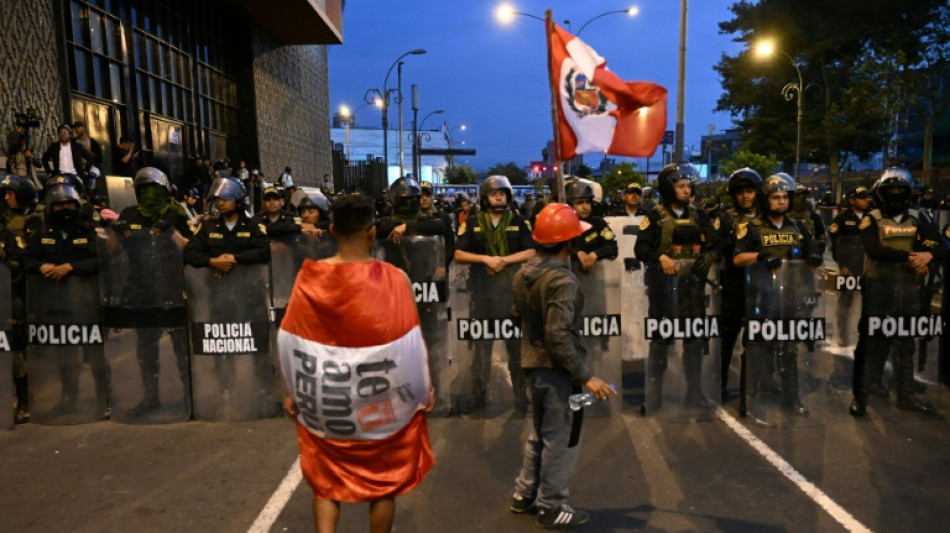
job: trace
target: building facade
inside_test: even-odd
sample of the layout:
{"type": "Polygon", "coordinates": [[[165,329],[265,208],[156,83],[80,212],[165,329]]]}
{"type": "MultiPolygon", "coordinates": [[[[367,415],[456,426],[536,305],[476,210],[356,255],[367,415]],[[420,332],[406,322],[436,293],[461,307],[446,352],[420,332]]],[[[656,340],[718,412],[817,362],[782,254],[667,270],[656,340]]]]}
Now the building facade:
{"type": "Polygon", "coordinates": [[[326,45],[342,43],[342,0],[274,0],[264,3],[248,0],[0,0],[7,28],[0,44],[0,100],[6,120],[0,121],[0,133],[5,139],[13,129],[13,115],[34,107],[42,121],[30,134],[36,153],[55,140],[56,125],[82,120],[103,149],[102,173],[111,174],[116,162],[119,139],[126,136],[141,152],[141,163],[163,167],[176,182],[188,172],[188,159],[199,156],[217,160],[225,156],[274,176],[290,165],[298,182],[315,185],[332,169],[326,45]]]}

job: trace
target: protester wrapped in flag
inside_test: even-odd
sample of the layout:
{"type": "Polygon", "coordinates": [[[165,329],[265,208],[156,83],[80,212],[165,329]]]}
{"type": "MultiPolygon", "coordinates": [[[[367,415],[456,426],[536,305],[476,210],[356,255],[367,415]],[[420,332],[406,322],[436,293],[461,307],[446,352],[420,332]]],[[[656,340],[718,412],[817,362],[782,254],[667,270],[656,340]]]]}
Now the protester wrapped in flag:
{"type": "MultiPolygon", "coordinates": [[[[339,251],[337,256],[321,262],[306,261],[299,274],[278,337],[281,364],[292,405],[286,410],[296,418],[302,470],[317,500],[373,502],[406,493],[418,485],[434,463],[427,432],[425,412],[430,409],[431,391],[426,349],[421,333],[414,298],[406,275],[394,266],[368,258],[375,235],[371,203],[367,203],[369,226],[362,224],[357,230],[338,228],[339,251]],[[358,245],[356,257],[345,257],[353,242],[358,245]]],[[[334,222],[338,218],[334,205],[334,222]]]]}
{"type": "Polygon", "coordinates": [[[569,160],[579,153],[597,152],[630,157],[649,157],[654,153],[665,132],[667,116],[667,90],[660,85],[649,82],[625,82],[606,68],[606,60],[589,46],[549,20],[548,33],[551,82],[557,104],[557,126],[560,142],[557,149],[559,161],[569,160]]]}

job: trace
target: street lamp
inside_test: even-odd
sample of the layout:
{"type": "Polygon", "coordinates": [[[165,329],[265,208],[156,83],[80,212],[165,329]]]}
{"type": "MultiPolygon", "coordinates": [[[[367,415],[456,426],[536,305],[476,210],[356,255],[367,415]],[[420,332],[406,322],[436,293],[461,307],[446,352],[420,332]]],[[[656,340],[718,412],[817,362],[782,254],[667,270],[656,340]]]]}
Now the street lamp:
{"type": "Polygon", "coordinates": [[[400,123],[399,128],[401,137],[402,132],[401,109],[402,98],[401,87],[401,60],[410,55],[421,55],[427,53],[425,49],[416,49],[405,53],[398,57],[389,68],[385,77],[382,89],[371,89],[367,90],[364,96],[364,100],[369,104],[378,99],[382,102],[382,117],[383,139],[384,162],[388,181],[388,111],[390,100],[390,92],[395,90],[400,112],[400,123]],[[398,64],[399,68],[399,78],[396,89],[388,89],[388,79],[392,71],[398,64]]]}
{"type": "Polygon", "coordinates": [[[524,16],[544,22],[544,19],[527,13],[516,11],[514,7],[510,4],[506,3],[501,5],[495,10],[496,18],[503,24],[507,24],[512,22],[515,16],[524,16]]]}
{"type": "MultiPolygon", "coordinates": [[[[420,179],[421,155],[420,157],[421,143],[421,135],[419,131],[424,125],[425,121],[433,115],[443,114],[444,110],[440,109],[434,110],[423,117],[422,121],[417,124],[417,117],[419,108],[418,104],[417,85],[413,85],[413,131],[412,135],[413,149],[412,153],[413,159],[413,176],[418,180],[420,179]]],[[[431,136],[426,132],[424,135],[426,141],[431,140],[431,136]]]]}
{"type": "MultiPolygon", "coordinates": [[[[632,6],[626,9],[608,11],[600,14],[586,21],[574,35],[579,36],[588,25],[594,21],[607,15],[624,13],[632,17],[636,16],[639,12],[639,8],[635,6],[632,6]]],[[[565,19],[564,23],[570,26],[570,21],[565,19]]]]}
{"type": "MultiPolygon", "coordinates": [[[[454,156],[452,153],[454,143],[452,137],[452,133],[456,131],[463,132],[467,130],[467,126],[463,123],[462,125],[450,128],[445,131],[445,136],[449,150],[448,160],[449,168],[454,168],[454,156]]],[[[460,144],[464,144],[463,140],[460,144]]]]}
{"type": "Polygon", "coordinates": [[[798,79],[798,83],[792,82],[787,84],[782,88],[781,93],[787,101],[791,101],[795,97],[797,101],[797,114],[796,118],[797,130],[795,165],[795,178],[798,179],[800,171],[800,159],[803,115],[804,111],[804,107],[803,92],[808,88],[804,86],[801,70],[798,64],[793,58],[783,51],[776,49],[774,43],[768,40],[764,40],[759,42],[755,47],[755,55],[761,58],[766,58],[778,53],[788,59],[796,71],[798,79]]]}
{"type": "MultiPolygon", "coordinates": [[[[339,107],[338,115],[344,120],[345,129],[346,151],[347,161],[351,161],[350,138],[350,127],[352,122],[355,118],[357,112],[361,109],[372,104],[368,103],[364,103],[359,106],[352,112],[347,105],[343,104],[339,107]]],[[[382,100],[377,98],[371,103],[379,108],[382,108],[382,100]]]]}

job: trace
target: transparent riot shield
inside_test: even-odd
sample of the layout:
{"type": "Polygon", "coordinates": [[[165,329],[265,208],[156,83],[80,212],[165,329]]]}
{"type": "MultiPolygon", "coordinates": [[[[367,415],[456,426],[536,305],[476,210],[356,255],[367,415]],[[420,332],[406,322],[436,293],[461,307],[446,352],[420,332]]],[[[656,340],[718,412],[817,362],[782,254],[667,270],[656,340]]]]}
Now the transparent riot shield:
{"type": "MultiPolygon", "coordinates": [[[[581,331],[587,352],[587,364],[592,374],[615,386],[619,394],[622,384],[621,353],[621,333],[626,325],[622,320],[621,309],[621,276],[622,262],[615,261],[597,261],[592,272],[583,272],[576,261],[572,261],[572,269],[578,277],[584,298],[581,331]]],[[[585,416],[594,417],[604,417],[619,412],[622,397],[618,395],[613,401],[599,403],[585,408],[585,416]]]]}
{"type": "Polygon", "coordinates": [[[635,258],[634,249],[642,216],[628,217],[609,217],[605,218],[616,238],[618,245],[618,255],[617,262],[620,269],[621,319],[624,325],[621,334],[621,357],[622,361],[641,360],[646,357],[647,347],[642,318],[647,307],[646,287],[644,281],[642,264],[635,258]]]}
{"type": "Polygon", "coordinates": [[[821,358],[816,344],[826,339],[826,326],[823,309],[820,305],[820,289],[824,280],[823,272],[808,266],[803,260],[787,260],[776,270],[771,270],[760,262],[746,267],[746,320],[745,327],[747,416],[760,425],[779,426],[802,425],[808,420],[807,404],[822,392],[821,377],[831,375],[831,362],[828,357],[821,358]]]}
{"type": "Polygon", "coordinates": [[[193,411],[195,419],[211,421],[233,421],[257,419],[274,416],[280,406],[274,403],[273,392],[274,370],[269,351],[270,322],[269,317],[269,273],[267,265],[236,265],[229,274],[216,278],[214,268],[185,267],[191,349],[191,366],[193,411]]]}
{"type": "Polygon", "coordinates": [[[943,205],[936,212],[936,219],[937,229],[944,230],[950,222],[950,206],[943,205]]]}
{"type": "MultiPolygon", "coordinates": [[[[12,295],[11,274],[6,265],[0,263],[0,397],[6,402],[14,397],[13,380],[13,362],[11,350],[12,302],[12,295]]],[[[11,429],[14,425],[14,421],[12,404],[4,404],[0,408],[0,430],[11,429]]]]}
{"type": "Polygon", "coordinates": [[[828,383],[833,388],[844,391],[850,391],[852,383],[853,360],[858,338],[858,326],[862,308],[861,283],[861,275],[863,271],[865,256],[859,235],[836,237],[834,243],[836,247],[835,253],[838,258],[837,270],[834,276],[830,276],[826,290],[833,298],[827,298],[826,312],[829,319],[826,330],[826,335],[830,335],[831,341],[828,350],[834,360],[828,383]]]}
{"type": "Polygon", "coordinates": [[[448,386],[448,371],[450,362],[448,308],[448,293],[446,286],[445,250],[442,236],[407,236],[398,244],[388,240],[380,241],[375,256],[404,270],[409,276],[416,302],[423,336],[426,342],[431,382],[436,394],[436,406],[433,413],[444,416],[451,412],[452,396],[448,386]]]}
{"type": "Polygon", "coordinates": [[[138,205],[134,189],[132,177],[112,176],[106,176],[105,181],[109,204],[109,208],[115,212],[120,213],[127,207],[138,205]]]}
{"type": "Polygon", "coordinates": [[[59,284],[38,274],[27,276],[27,303],[29,382],[31,419],[37,422],[52,424],[74,424],[92,422],[101,418],[108,407],[108,370],[103,353],[103,331],[100,324],[99,285],[97,277],[81,277],[68,275],[59,284]]]}
{"type": "Polygon", "coordinates": [[[104,350],[111,377],[110,402],[113,420],[123,423],[150,424],[188,421],[191,413],[191,401],[187,310],[184,295],[184,281],[182,251],[169,234],[156,235],[151,232],[135,231],[126,236],[114,233],[110,227],[99,247],[102,323],[105,330],[104,350]]]}
{"type": "MultiPolygon", "coordinates": [[[[869,398],[869,408],[879,407],[889,400],[895,401],[898,408],[918,410],[922,404],[933,408],[938,405],[940,387],[938,380],[939,339],[943,333],[943,325],[939,304],[935,304],[937,293],[936,281],[939,267],[932,263],[928,275],[918,275],[906,269],[904,265],[890,263],[876,266],[876,275],[864,280],[863,294],[864,302],[861,324],[862,335],[866,335],[866,342],[861,343],[864,354],[864,378],[869,398]]],[[[883,417],[904,418],[905,412],[879,409],[883,417]]],[[[861,379],[860,372],[856,370],[855,379],[861,379]]]]}
{"type": "Polygon", "coordinates": [[[704,277],[692,273],[693,258],[675,258],[678,275],[666,275],[658,263],[647,263],[644,275],[647,287],[648,309],[644,323],[645,337],[649,343],[645,376],[645,400],[643,410],[646,415],[670,421],[693,421],[711,419],[720,400],[720,381],[718,309],[717,283],[708,276],[704,277]]]}
{"type": "Polygon", "coordinates": [[[457,265],[453,263],[449,274],[452,327],[450,331],[449,352],[455,359],[448,362],[453,412],[470,416],[490,418],[526,414],[528,406],[527,386],[521,367],[521,320],[513,316],[513,299],[512,282],[519,265],[510,266],[500,273],[490,277],[483,265],[457,265]]]}

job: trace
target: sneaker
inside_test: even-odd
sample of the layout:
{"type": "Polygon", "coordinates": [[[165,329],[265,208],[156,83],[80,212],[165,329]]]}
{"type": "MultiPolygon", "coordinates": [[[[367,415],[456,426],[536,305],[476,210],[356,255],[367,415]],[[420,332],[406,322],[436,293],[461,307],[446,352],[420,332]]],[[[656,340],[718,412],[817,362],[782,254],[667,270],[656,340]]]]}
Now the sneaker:
{"type": "Polygon", "coordinates": [[[512,498],[510,508],[511,512],[518,514],[529,512],[533,512],[535,509],[536,498],[528,498],[515,493],[512,498]]]}
{"type": "Polygon", "coordinates": [[[535,523],[542,528],[563,528],[576,526],[588,523],[590,515],[587,511],[573,509],[568,504],[562,504],[561,506],[553,509],[539,509],[539,513],[535,523]]]}

